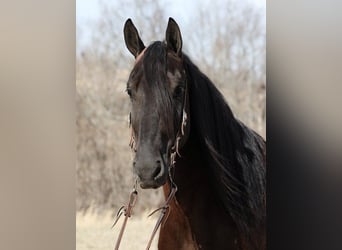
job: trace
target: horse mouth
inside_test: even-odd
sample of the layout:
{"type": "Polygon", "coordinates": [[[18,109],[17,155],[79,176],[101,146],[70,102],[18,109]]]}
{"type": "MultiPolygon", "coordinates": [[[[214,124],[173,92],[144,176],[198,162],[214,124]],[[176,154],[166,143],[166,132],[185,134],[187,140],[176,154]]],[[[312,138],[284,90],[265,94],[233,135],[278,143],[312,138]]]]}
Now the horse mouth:
{"type": "Polygon", "coordinates": [[[143,189],[156,189],[160,187],[162,185],[160,185],[153,183],[147,183],[143,182],[145,183],[140,183],[140,187],[143,189]]]}
{"type": "Polygon", "coordinates": [[[140,187],[143,189],[156,189],[162,186],[166,183],[167,179],[167,174],[163,174],[163,175],[157,177],[152,180],[143,180],[139,178],[140,187]]]}

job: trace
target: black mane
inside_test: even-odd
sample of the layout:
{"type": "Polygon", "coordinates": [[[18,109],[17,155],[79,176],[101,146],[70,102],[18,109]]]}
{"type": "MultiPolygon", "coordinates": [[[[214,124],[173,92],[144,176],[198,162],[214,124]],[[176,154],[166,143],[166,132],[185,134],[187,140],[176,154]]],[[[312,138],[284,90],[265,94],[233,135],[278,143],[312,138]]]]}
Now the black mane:
{"type": "Polygon", "coordinates": [[[248,234],[252,230],[257,228],[262,224],[266,217],[265,210],[266,203],[265,162],[266,149],[264,140],[252,130],[248,128],[241,122],[235,118],[230,108],[222,95],[208,78],[191,61],[187,56],[183,54],[184,67],[187,74],[189,87],[190,109],[191,133],[195,133],[197,138],[199,138],[200,146],[210,167],[212,168],[212,176],[215,187],[221,201],[227,213],[229,213],[235,222],[239,229],[248,234]]]}

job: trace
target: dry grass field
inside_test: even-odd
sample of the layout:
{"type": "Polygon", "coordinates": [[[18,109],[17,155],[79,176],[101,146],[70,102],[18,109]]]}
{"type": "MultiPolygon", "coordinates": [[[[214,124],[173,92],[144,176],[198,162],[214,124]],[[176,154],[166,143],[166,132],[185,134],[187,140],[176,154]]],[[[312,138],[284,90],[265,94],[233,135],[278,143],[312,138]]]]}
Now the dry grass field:
{"type": "MultiPolygon", "coordinates": [[[[111,226],[114,220],[110,213],[109,212],[98,215],[87,213],[84,215],[81,213],[77,213],[76,220],[76,250],[113,250],[120,228],[123,218],[121,218],[118,224],[111,230],[111,226]]],[[[141,215],[132,216],[129,220],[121,243],[120,249],[127,250],[134,250],[145,249],[147,243],[156,221],[156,217],[147,217],[148,213],[144,213],[141,215]]],[[[151,250],[157,249],[158,233],[154,241],[151,250]]]]}

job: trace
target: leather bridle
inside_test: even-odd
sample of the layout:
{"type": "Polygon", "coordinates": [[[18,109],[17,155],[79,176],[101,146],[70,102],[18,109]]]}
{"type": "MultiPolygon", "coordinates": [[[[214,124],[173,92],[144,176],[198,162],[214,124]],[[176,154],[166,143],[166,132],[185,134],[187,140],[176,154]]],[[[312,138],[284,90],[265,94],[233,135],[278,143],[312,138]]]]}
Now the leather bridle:
{"type": "MultiPolygon", "coordinates": [[[[167,220],[170,213],[170,202],[175,199],[175,195],[177,191],[177,186],[173,180],[174,170],[175,170],[176,158],[177,154],[180,158],[181,156],[179,152],[179,144],[181,140],[184,136],[188,118],[186,110],[187,95],[187,91],[188,85],[185,81],[185,87],[182,106],[182,118],[181,123],[176,136],[173,146],[171,147],[170,158],[170,164],[168,170],[169,177],[168,179],[170,186],[170,191],[168,196],[163,206],[160,207],[152,212],[149,217],[159,211],[161,212],[150,237],[147,245],[146,250],[149,250],[158,229],[163,222],[163,226],[167,220]]],[[[128,219],[132,215],[132,210],[136,203],[138,194],[137,189],[137,179],[136,179],[132,190],[129,196],[129,200],[127,205],[120,208],[117,214],[116,218],[112,227],[114,227],[123,213],[125,217],[124,221],[121,227],[119,235],[117,239],[116,244],[114,249],[118,250],[123,236],[128,219]]],[[[134,134],[133,130],[131,127],[131,137],[129,145],[136,153],[134,134]]],[[[162,154],[161,155],[162,161],[165,167],[166,165],[165,160],[162,154]]],[[[131,116],[129,113],[129,126],[131,126],[131,116]]]]}

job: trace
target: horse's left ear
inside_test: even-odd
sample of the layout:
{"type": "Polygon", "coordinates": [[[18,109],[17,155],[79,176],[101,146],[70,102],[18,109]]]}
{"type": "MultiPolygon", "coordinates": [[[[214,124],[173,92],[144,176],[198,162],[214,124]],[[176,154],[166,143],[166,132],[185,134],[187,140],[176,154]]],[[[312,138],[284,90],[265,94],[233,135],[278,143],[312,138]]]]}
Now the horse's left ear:
{"type": "Polygon", "coordinates": [[[173,18],[170,17],[169,19],[167,28],[166,33],[166,42],[168,49],[169,49],[173,51],[178,55],[180,56],[181,55],[182,45],[182,40],[180,30],[178,25],[173,18]]]}

